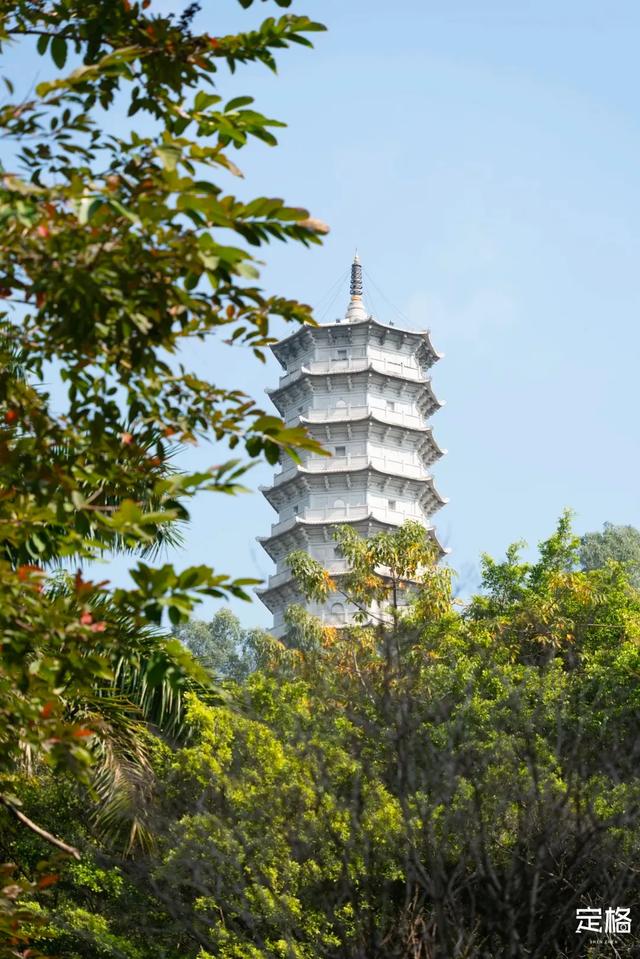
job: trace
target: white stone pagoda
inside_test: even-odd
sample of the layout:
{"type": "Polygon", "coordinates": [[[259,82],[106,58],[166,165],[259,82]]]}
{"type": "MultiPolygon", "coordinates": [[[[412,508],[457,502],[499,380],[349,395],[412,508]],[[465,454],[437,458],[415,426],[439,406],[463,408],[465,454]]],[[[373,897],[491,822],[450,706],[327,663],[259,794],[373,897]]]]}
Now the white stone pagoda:
{"type": "Polygon", "coordinates": [[[439,496],[429,470],[443,453],[433,437],[429,417],[442,406],[432,391],[428,370],[442,356],[432,346],[428,331],[420,332],[383,324],[367,313],[362,300],[362,268],[357,254],[351,268],[350,301],[344,319],[315,327],[305,326],[271,348],[284,371],[277,388],[266,392],[288,425],[302,424],[332,454],[331,458],[303,453],[301,464],[286,457],[271,486],[261,490],[278,515],[269,536],[257,539],[276,564],[276,572],[258,595],[274,615],[274,635],[286,634],[285,611],[291,604],[301,604],[324,622],[336,626],[348,624],[357,610],[336,592],[324,605],[307,601],[299,591],[286,563],[290,553],[302,549],[319,561],[336,579],[348,569],[332,536],[337,524],[349,524],[366,537],[398,526],[408,519],[422,523],[437,543],[430,518],[447,500],[439,496]]]}

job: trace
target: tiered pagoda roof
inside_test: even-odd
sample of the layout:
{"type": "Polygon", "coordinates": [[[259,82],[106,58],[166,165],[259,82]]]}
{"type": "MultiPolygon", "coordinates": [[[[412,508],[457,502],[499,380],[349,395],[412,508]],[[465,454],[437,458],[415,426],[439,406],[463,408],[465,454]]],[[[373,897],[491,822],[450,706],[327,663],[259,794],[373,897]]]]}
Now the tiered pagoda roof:
{"type": "Polygon", "coordinates": [[[320,560],[335,578],[347,573],[345,560],[332,554],[333,533],[337,524],[349,524],[364,536],[399,527],[407,518],[419,521],[437,544],[441,555],[445,552],[438,542],[430,518],[447,500],[438,493],[429,469],[445,453],[435,441],[428,418],[443,405],[434,394],[427,372],[442,355],[434,349],[428,331],[417,331],[379,322],[365,310],[362,298],[362,270],[357,256],[352,267],[351,298],[344,320],[313,327],[304,326],[271,348],[284,370],[277,387],[266,392],[287,423],[299,422],[334,455],[330,458],[304,454],[298,463],[286,457],[271,486],[262,488],[263,495],[280,516],[268,535],[258,540],[278,566],[266,589],[258,591],[261,599],[274,612],[276,634],[284,634],[284,609],[293,602],[304,602],[288,568],[287,557],[294,550],[303,549],[320,560]]]}

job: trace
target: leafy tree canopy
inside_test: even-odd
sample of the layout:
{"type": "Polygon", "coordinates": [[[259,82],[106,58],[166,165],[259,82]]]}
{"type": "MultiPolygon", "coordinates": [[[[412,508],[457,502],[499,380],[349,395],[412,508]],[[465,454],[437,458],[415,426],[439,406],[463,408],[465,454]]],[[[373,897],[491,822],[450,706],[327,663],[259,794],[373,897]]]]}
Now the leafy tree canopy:
{"type": "Polygon", "coordinates": [[[628,572],[630,581],[636,588],[640,590],[640,530],[630,525],[617,525],[606,522],[602,531],[596,531],[585,534],[581,539],[579,558],[582,569],[588,570],[597,569],[603,567],[610,561],[624,564],[628,572]]]}
{"type": "MultiPolygon", "coordinates": [[[[256,253],[271,240],[317,243],[327,228],[301,208],[274,197],[237,198],[230,183],[242,175],[235,156],[249,143],[273,146],[280,122],[262,114],[233,75],[241,65],[256,62],[275,70],[275,54],[294,44],[310,46],[310,38],[323,27],[302,14],[271,15],[257,29],[224,37],[195,31],[195,2],[179,16],[156,14],[148,0],[5,0],[0,3],[0,57],[10,49],[35,50],[42,58],[42,80],[32,89],[17,90],[7,75],[0,119],[4,147],[0,160],[0,709],[0,805],[24,826],[27,822],[12,779],[25,760],[68,770],[87,783],[101,756],[111,785],[136,780],[147,723],[177,725],[186,689],[211,690],[211,679],[175,640],[162,639],[154,630],[166,616],[173,625],[186,620],[201,597],[245,597],[250,581],[200,566],[176,570],[171,563],[152,565],[154,549],[175,537],[175,524],[188,521],[188,500],[199,491],[237,493],[248,460],[262,455],[273,464],[282,452],[317,447],[305,433],[264,412],[251,397],[198,375],[185,364],[180,348],[194,338],[212,348],[212,370],[230,344],[263,360],[274,316],[294,324],[313,322],[308,306],[282,296],[265,294],[259,286],[256,253]],[[225,441],[238,457],[198,473],[179,472],[169,464],[177,443],[225,441]],[[133,588],[115,589],[90,579],[86,564],[113,549],[130,553],[133,588]],[[113,134],[104,120],[105,111],[116,109],[130,118],[113,134]],[[51,575],[62,564],[80,569],[76,575],[51,575]],[[44,382],[60,381],[55,397],[44,382]]],[[[15,891],[0,902],[0,927],[18,943],[15,882],[15,891]]],[[[90,788],[104,792],[100,774],[90,788]]],[[[146,791],[140,775],[136,803],[146,791]]]]}
{"type": "MultiPolygon", "coordinates": [[[[152,758],[158,785],[150,805],[156,846],[119,860],[84,832],[85,863],[64,868],[43,946],[77,959],[98,955],[235,959],[355,959],[362,956],[447,959],[497,957],[597,959],[603,942],[576,934],[576,907],[622,905],[636,912],[640,801],[637,673],[640,667],[640,601],[619,566],[584,572],[577,568],[579,545],[565,516],[534,562],[523,564],[515,547],[502,562],[486,560],[483,590],[460,614],[453,605],[447,578],[425,568],[415,599],[391,620],[337,630],[315,624],[315,641],[294,647],[265,641],[261,663],[240,682],[227,684],[228,701],[211,704],[189,695],[190,740],[175,751],[158,745],[152,758]]],[[[638,953],[638,930],[607,942],[625,959],[638,953]]],[[[385,542],[389,559],[414,531],[406,528],[385,542]]],[[[59,795],[49,816],[74,818],[59,795]]],[[[34,815],[42,799],[33,794],[34,815]]]]}
{"type": "Polygon", "coordinates": [[[244,679],[258,664],[261,646],[268,638],[261,629],[246,630],[242,627],[238,618],[229,609],[220,609],[209,622],[191,620],[175,628],[175,635],[204,667],[219,678],[244,679]]]}

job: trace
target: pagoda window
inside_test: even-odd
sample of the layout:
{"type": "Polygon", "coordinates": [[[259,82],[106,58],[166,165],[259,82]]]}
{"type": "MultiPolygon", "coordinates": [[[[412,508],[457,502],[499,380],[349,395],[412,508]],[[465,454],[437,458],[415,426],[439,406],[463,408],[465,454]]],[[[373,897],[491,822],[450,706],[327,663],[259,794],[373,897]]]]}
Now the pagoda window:
{"type": "Polygon", "coordinates": [[[335,447],[335,455],[338,457],[345,457],[346,455],[346,446],[340,445],[335,447]]]}
{"type": "Polygon", "coordinates": [[[388,412],[394,412],[395,410],[395,402],[393,401],[387,400],[386,403],[386,408],[388,412]]]}
{"type": "Polygon", "coordinates": [[[337,358],[340,360],[346,360],[347,358],[347,349],[345,348],[343,349],[338,349],[337,352],[337,358]]]}
{"type": "Polygon", "coordinates": [[[331,617],[334,622],[344,622],[345,614],[344,604],[337,602],[331,605],[331,617]]]}
{"type": "Polygon", "coordinates": [[[346,504],[344,500],[339,498],[334,501],[333,506],[334,509],[344,509],[346,508],[346,504]]]}
{"type": "Polygon", "coordinates": [[[395,499],[392,499],[388,500],[388,507],[390,511],[396,511],[397,507],[397,502],[395,499]]]}

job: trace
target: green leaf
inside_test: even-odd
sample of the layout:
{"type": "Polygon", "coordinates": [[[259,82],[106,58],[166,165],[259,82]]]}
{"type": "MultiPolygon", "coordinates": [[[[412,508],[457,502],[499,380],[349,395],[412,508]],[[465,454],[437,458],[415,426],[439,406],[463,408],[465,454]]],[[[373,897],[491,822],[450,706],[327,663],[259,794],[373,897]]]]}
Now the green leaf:
{"type": "Polygon", "coordinates": [[[225,108],[225,112],[229,112],[238,109],[239,107],[246,106],[254,102],[254,98],[249,96],[240,96],[232,99],[226,104],[225,108]]]}
{"type": "Polygon", "coordinates": [[[243,262],[236,265],[236,272],[240,275],[249,278],[254,279],[258,278],[260,274],[256,267],[251,264],[246,262],[243,262]]]}
{"type": "Polygon", "coordinates": [[[133,212],[128,209],[119,201],[113,198],[109,198],[107,201],[109,205],[119,212],[132,222],[137,224],[139,222],[139,218],[133,212]]]}
{"type": "Polygon", "coordinates": [[[161,160],[166,170],[170,171],[174,171],[182,156],[182,152],[180,148],[176,146],[168,144],[164,144],[164,145],[157,147],[155,151],[161,160]]]}
{"type": "Polygon", "coordinates": [[[55,64],[59,69],[63,69],[67,60],[67,42],[62,36],[54,36],[51,42],[51,55],[55,64]]]}
{"type": "Polygon", "coordinates": [[[297,221],[306,219],[310,216],[307,210],[300,208],[291,208],[283,207],[277,214],[278,219],[282,221],[297,221]]]}
{"type": "Polygon", "coordinates": [[[194,107],[197,112],[201,112],[220,102],[222,98],[220,96],[209,94],[204,91],[199,91],[194,100],[194,107]]]}
{"type": "Polygon", "coordinates": [[[264,441],[264,456],[271,465],[275,465],[280,460],[280,450],[278,446],[270,441],[264,441]]]}
{"type": "Polygon", "coordinates": [[[41,55],[45,55],[49,42],[50,38],[48,34],[43,34],[39,36],[37,43],[37,52],[41,55]]]}

